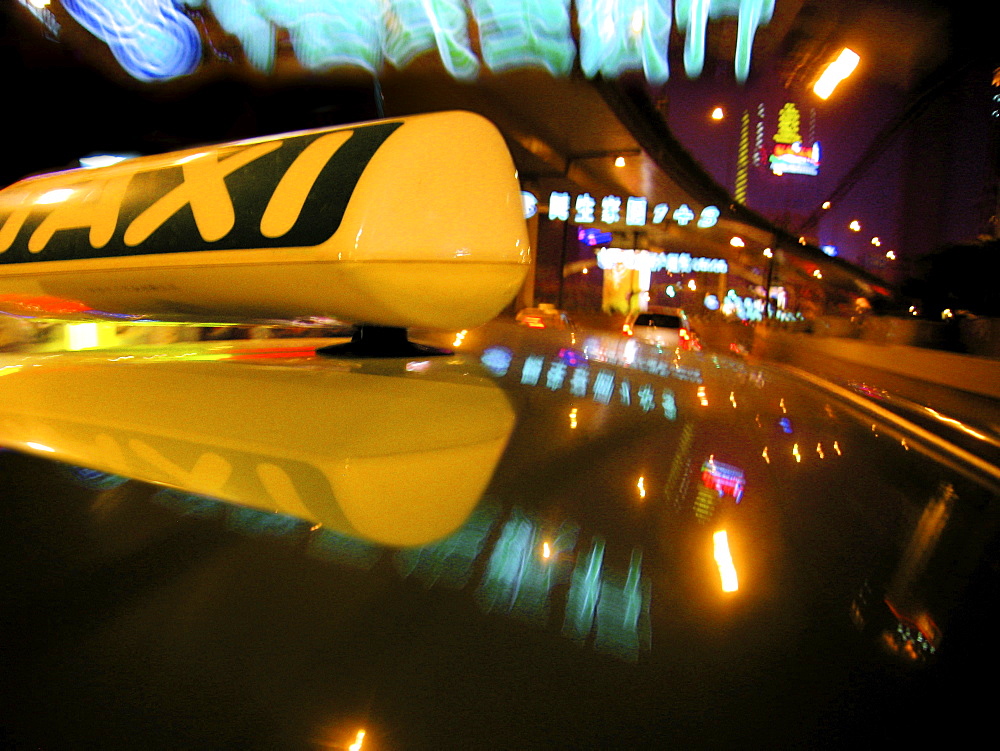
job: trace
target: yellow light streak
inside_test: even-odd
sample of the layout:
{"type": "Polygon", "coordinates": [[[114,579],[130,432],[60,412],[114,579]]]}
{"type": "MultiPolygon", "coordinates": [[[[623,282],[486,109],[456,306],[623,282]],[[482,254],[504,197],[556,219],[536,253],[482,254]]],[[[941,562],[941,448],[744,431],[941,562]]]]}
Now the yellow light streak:
{"type": "Polygon", "coordinates": [[[853,73],[860,61],[860,56],[848,48],[844,48],[836,59],[827,66],[814,85],[813,90],[821,99],[825,100],[830,97],[838,84],[853,73]]]}
{"type": "Polygon", "coordinates": [[[646,490],[644,484],[644,477],[640,476],[637,483],[637,488],[639,492],[639,497],[643,500],[646,496],[646,490]]]}
{"type": "Polygon", "coordinates": [[[727,530],[721,530],[714,533],[713,537],[714,549],[714,557],[720,573],[721,583],[724,592],[730,592],[737,591],[739,587],[737,575],[729,547],[727,530]]]}
{"type": "Polygon", "coordinates": [[[576,429],[578,425],[577,418],[578,412],[578,408],[572,408],[569,413],[570,425],[570,429],[576,429]]]}
{"type": "Polygon", "coordinates": [[[986,440],[987,436],[982,433],[975,430],[958,420],[946,416],[929,407],[923,408],[940,421],[954,426],[966,433],[982,440],[986,440]]]}
{"type": "Polygon", "coordinates": [[[349,751],[361,751],[363,742],[366,734],[365,730],[358,730],[355,740],[349,747],[349,751]]]}

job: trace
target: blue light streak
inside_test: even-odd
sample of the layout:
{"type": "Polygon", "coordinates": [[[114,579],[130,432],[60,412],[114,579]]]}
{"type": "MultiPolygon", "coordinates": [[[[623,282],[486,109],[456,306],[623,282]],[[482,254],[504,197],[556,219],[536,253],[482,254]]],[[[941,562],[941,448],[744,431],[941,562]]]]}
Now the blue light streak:
{"type": "Polygon", "coordinates": [[[143,2],[131,2],[127,0],[63,0],[62,5],[71,16],[87,30],[107,44],[119,64],[135,79],[148,82],[169,79],[193,73],[200,63],[202,51],[200,35],[194,23],[170,0],[147,0],[143,2]]]}

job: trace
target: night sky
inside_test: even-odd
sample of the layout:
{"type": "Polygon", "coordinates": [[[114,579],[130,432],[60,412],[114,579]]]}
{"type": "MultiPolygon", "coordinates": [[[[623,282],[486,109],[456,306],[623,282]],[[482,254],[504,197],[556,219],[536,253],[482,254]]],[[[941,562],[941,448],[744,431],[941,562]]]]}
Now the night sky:
{"type": "Polygon", "coordinates": [[[974,242],[985,229],[996,202],[998,119],[991,117],[992,72],[1000,63],[1000,48],[983,28],[998,28],[998,11],[959,9],[943,14],[944,3],[897,2],[884,28],[872,22],[855,31],[854,45],[863,56],[859,69],[824,102],[807,89],[785,89],[774,60],[756,59],[747,84],[736,84],[729,61],[720,60],[695,81],[676,74],[665,87],[669,128],[718,182],[733,191],[740,116],[744,108],[751,113],[751,148],[758,104],[765,105],[764,146],[773,148],[778,110],[785,101],[795,103],[800,112],[803,138],[810,126],[810,112],[815,111],[815,134],[822,151],[819,176],[773,175],[764,166],[750,169],[747,205],[797,235],[805,219],[839,188],[845,191],[807,235],[819,245],[834,245],[842,257],[895,281],[906,275],[914,259],[949,244],[974,242]],[[708,114],[718,105],[728,113],[722,122],[713,122],[708,114]],[[895,264],[884,257],[889,248],[901,259],[895,264]],[[857,218],[863,228],[853,233],[847,225],[857,218]],[[860,174],[842,186],[852,171],[861,166],[860,174]],[[931,91],[914,107],[917,96],[926,89],[931,91]],[[880,238],[881,247],[872,246],[872,237],[880,238]],[[863,158],[874,148],[876,158],[863,158]]]}

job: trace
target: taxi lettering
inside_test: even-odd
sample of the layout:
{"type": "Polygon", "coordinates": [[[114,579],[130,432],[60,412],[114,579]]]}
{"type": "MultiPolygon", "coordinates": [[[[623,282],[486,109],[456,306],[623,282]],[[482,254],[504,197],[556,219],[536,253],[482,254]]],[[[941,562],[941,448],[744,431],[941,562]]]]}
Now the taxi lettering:
{"type": "Polygon", "coordinates": [[[325,242],[336,232],[359,177],[380,146],[402,123],[390,122],[349,129],[316,132],[241,145],[224,145],[163,164],[123,173],[120,167],[106,174],[73,173],[64,185],[54,188],[50,181],[44,189],[27,187],[19,193],[17,184],[0,195],[0,264],[193,251],[315,246],[325,242]]]}

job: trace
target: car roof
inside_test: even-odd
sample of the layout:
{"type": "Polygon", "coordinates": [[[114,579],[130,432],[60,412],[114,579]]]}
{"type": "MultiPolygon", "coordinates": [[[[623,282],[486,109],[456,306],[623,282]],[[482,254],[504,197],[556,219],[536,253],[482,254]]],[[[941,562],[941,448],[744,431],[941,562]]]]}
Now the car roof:
{"type": "Polygon", "coordinates": [[[417,336],[429,345],[452,345],[455,355],[374,360],[322,356],[315,341],[188,342],[111,352],[0,353],[5,381],[2,468],[5,489],[1,602],[8,617],[7,679],[20,690],[9,699],[10,737],[48,748],[69,737],[80,747],[308,747],[317,741],[348,746],[362,728],[372,748],[456,747],[661,747],[665,740],[687,748],[816,746],[867,738],[873,732],[912,737],[908,699],[930,665],[949,665],[937,687],[973,699],[980,611],[955,606],[969,593],[957,571],[977,571],[995,584],[995,569],[978,567],[997,487],[883,414],[785,372],[748,361],[683,352],[667,355],[617,335],[584,331],[541,339],[518,326],[498,323],[470,331],[459,345],[441,333],[417,336]],[[397,513],[424,524],[467,502],[454,530],[414,545],[382,540],[375,534],[397,513]],[[73,468],[98,456],[111,457],[101,473],[73,468]],[[317,521],[318,497],[342,511],[317,521]],[[366,517],[366,504],[378,501],[380,519],[366,517]],[[29,409],[45,395],[46,414],[29,409]]]}

